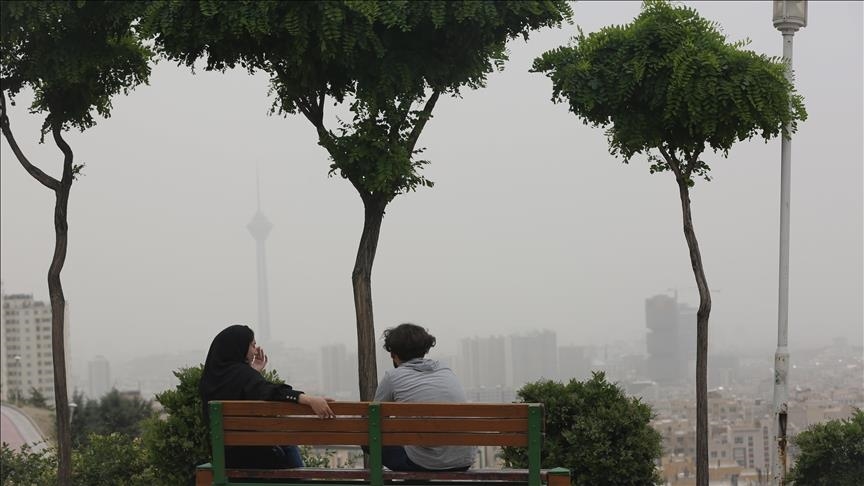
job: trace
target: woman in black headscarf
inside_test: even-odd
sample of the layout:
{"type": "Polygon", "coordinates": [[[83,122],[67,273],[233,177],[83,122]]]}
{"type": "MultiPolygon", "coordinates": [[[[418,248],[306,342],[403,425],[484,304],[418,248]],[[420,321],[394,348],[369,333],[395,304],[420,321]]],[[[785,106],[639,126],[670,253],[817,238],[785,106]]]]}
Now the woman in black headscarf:
{"type": "MultiPolygon", "coordinates": [[[[309,406],[315,414],[322,418],[334,418],[326,398],[308,395],[285,384],[277,384],[267,381],[261,374],[267,363],[267,357],[261,348],[256,345],[252,329],[243,325],[232,325],[222,331],[214,338],[208,353],[199,387],[205,421],[209,425],[209,413],[208,402],[212,400],[257,400],[288,401],[309,406]]],[[[303,462],[296,446],[254,447],[225,447],[227,467],[280,468],[303,467],[303,462]]]]}

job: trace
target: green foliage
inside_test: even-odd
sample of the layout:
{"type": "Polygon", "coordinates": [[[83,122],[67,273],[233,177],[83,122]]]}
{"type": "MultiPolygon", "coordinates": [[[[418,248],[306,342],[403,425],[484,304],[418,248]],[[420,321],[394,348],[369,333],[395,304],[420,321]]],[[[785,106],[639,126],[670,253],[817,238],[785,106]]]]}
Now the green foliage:
{"type": "Polygon", "coordinates": [[[316,127],[321,145],[329,151],[332,159],[331,172],[350,180],[360,193],[385,204],[398,194],[432,184],[417,172],[426,162],[414,160],[416,141],[431,113],[439,93],[458,93],[461,87],[482,87],[488,74],[500,67],[506,58],[505,41],[541,27],[556,25],[572,16],[569,5],[563,0],[509,2],[485,1],[407,1],[247,2],[210,0],[199,2],[153,1],[141,25],[155,39],[156,46],[168,57],[192,67],[200,59],[205,59],[207,70],[223,70],[235,67],[265,71],[270,75],[275,111],[282,113],[301,113],[316,127]],[[324,108],[328,99],[340,103],[350,98],[354,119],[335,133],[324,127],[324,108]]]}
{"type": "MultiPolygon", "coordinates": [[[[128,436],[121,434],[98,435],[92,434],[85,445],[73,451],[72,459],[73,465],[72,486],[114,486],[120,484],[128,486],[142,486],[161,483],[153,474],[146,452],[138,439],[130,440],[128,436]]],[[[40,452],[35,452],[26,445],[19,450],[13,450],[4,443],[0,455],[0,484],[7,486],[42,486],[56,483],[56,452],[52,449],[46,449],[40,452]]]]}
{"type": "Polygon", "coordinates": [[[153,417],[143,422],[143,444],[149,453],[154,469],[162,485],[179,486],[193,484],[195,466],[210,461],[209,439],[207,427],[202,416],[202,406],[198,390],[198,386],[203,370],[203,364],[198,366],[175,371],[174,375],[179,379],[179,383],[174,389],[170,389],[156,395],[156,400],[164,407],[165,417],[153,417]]]}
{"type": "Polygon", "coordinates": [[[65,130],[74,127],[84,130],[94,125],[93,111],[104,117],[110,116],[112,95],[125,93],[147,80],[150,72],[149,61],[152,53],[140,43],[132,25],[140,15],[144,2],[68,1],[0,1],[0,87],[12,100],[24,88],[32,88],[36,96],[30,108],[33,113],[46,113],[42,134],[55,127],[65,130]]]}
{"type": "Polygon", "coordinates": [[[4,486],[41,486],[51,484],[56,484],[56,459],[52,451],[35,452],[26,445],[19,450],[11,448],[4,442],[0,451],[0,483],[4,486]]]}
{"type": "Polygon", "coordinates": [[[128,486],[148,486],[154,484],[162,484],[161,480],[157,480],[155,472],[149,463],[149,459],[140,439],[132,439],[127,435],[119,433],[112,433],[105,435],[90,434],[85,446],[76,450],[73,455],[73,486],[113,486],[121,484],[128,486]]]}
{"type": "Polygon", "coordinates": [[[546,73],[553,83],[553,102],[568,101],[571,110],[587,124],[606,128],[612,155],[621,154],[626,162],[639,153],[650,154],[652,172],[675,169],[668,164],[681,163],[681,178],[692,186],[692,175],[708,178],[709,166],[698,157],[708,148],[726,155],[734,143],[758,135],[766,140],[797,129],[797,121],[807,119],[802,98],[785,76],[786,66],[782,59],[766,57],[745,49],[746,42],[727,43],[716,24],[703,18],[693,8],[672,5],[663,1],[646,1],[641,14],[631,24],[607,27],[586,36],[580,31],[571,45],[547,52],[534,61],[533,71],[546,73]],[[652,149],[661,152],[662,156],[651,155],[652,149]]]}
{"type": "Polygon", "coordinates": [[[801,452],[788,476],[795,486],[851,486],[860,485],[864,474],[864,411],[858,409],[851,418],[843,420],[833,420],[823,424],[816,425],[799,434],[794,440],[801,452]]]}
{"type": "MultiPolygon", "coordinates": [[[[540,461],[543,468],[562,467],[570,468],[573,485],[642,485],[657,484],[661,481],[654,465],[661,455],[661,437],[650,425],[652,414],[650,407],[636,398],[626,396],[618,386],[606,381],[604,373],[596,372],[591,379],[584,382],[573,380],[566,384],[545,380],[527,384],[518,391],[520,401],[530,403],[543,403],[545,411],[545,437],[540,461]]],[[[502,456],[509,467],[525,468],[528,464],[527,448],[504,447],[502,456]]]]}
{"type": "Polygon", "coordinates": [[[106,434],[117,433],[122,434],[130,438],[138,438],[141,434],[141,425],[142,421],[154,415],[151,400],[145,400],[139,396],[129,396],[121,395],[115,388],[98,400],[87,399],[78,391],[73,396],[73,402],[78,404],[72,418],[72,436],[73,446],[78,446],[86,443],[91,434],[106,434]]]}
{"type": "Polygon", "coordinates": [[[35,387],[31,387],[30,397],[24,401],[28,404],[34,407],[44,409],[48,409],[49,405],[45,396],[35,387]]]}

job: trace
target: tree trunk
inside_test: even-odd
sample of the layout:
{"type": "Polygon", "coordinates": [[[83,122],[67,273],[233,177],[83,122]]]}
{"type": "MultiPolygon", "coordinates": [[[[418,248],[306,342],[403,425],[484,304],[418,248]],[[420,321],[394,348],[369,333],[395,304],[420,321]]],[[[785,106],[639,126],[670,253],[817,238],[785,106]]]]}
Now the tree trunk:
{"type": "Polygon", "coordinates": [[[358,351],[358,368],[360,401],[371,401],[374,397],[377,385],[376,338],[375,334],[371,287],[371,273],[376,251],[381,226],[387,201],[373,195],[360,193],[364,203],[364,226],[358,249],[354,268],[352,274],[352,282],[356,316],[358,351]]]}
{"type": "Polygon", "coordinates": [[[55,193],[56,198],[54,215],[55,237],[55,250],[48,274],[48,282],[52,313],[52,348],[55,395],[55,409],[57,424],[58,454],[58,483],[62,485],[71,485],[72,470],[71,461],[71,441],[70,414],[67,390],[65,343],[65,300],[60,275],[66,259],[68,238],[68,222],[67,218],[68,200],[73,178],[73,155],[71,149],[63,139],[59,127],[52,130],[55,142],[64,155],[63,175],[58,189],[55,193]]]}
{"type": "Polygon", "coordinates": [[[704,271],[701,255],[692,222],[689,193],[689,187],[686,179],[676,171],[676,176],[682,208],[684,234],[688,245],[691,263],[700,297],[699,307],[697,313],[696,374],[696,406],[697,410],[696,437],[696,486],[708,486],[709,481],[707,395],[707,364],[708,342],[708,324],[711,307],[711,297],[704,271]]]}

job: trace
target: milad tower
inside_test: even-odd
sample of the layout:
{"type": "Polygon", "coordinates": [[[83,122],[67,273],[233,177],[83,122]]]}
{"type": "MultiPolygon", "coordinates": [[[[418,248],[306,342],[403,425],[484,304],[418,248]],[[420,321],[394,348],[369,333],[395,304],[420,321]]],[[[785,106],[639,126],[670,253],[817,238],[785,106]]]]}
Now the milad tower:
{"type": "Polygon", "coordinates": [[[270,328],[269,297],[266,258],[266,240],[273,226],[261,211],[260,196],[260,181],[256,173],[257,197],[257,210],[251,221],[247,225],[248,230],[256,242],[257,272],[257,287],[258,321],[256,328],[256,340],[259,345],[270,344],[270,328]]]}

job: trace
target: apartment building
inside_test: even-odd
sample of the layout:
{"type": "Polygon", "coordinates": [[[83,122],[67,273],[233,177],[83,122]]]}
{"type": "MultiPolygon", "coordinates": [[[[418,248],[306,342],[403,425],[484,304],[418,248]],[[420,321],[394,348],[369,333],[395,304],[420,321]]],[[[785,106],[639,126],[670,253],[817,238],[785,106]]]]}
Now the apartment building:
{"type": "MultiPolygon", "coordinates": [[[[49,405],[54,403],[54,374],[53,367],[51,309],[48,303],[35,300],[31,294],[4,294],[2,298],[2,338],[4,379],[3,387],[5,398],[11,401],[30,398],[35,391],[44,396],[49,405]]],[[[67,376],[69,376],[69,318],[68,305],[66,311],[65,339],[67,376]]]]}

